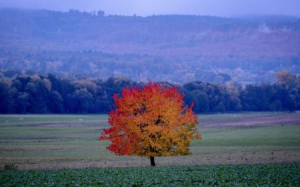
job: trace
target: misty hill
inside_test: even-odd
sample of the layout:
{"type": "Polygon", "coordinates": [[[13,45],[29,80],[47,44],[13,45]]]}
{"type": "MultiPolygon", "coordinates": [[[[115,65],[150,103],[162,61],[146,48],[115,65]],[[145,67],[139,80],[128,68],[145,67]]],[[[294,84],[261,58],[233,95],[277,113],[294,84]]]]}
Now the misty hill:
{"type": "Polygon", "coordinates": [[[300,20],[294,17],[280,16],[261,16],[237,18],[224,18],[204,16],[190,16],[176,15],[143,17],[133,16],[116,16],[112,15],[106,16],[103,11],[89,13],[72,10],[68,12],[59,12],[44,10],[30,10],[0,9],[0,69],[33,70],[39,72],[52,72],[70,75],[90,76],[100,78],[107,78],[113,76],[125,76],[136,81],[144,81],[148,79],[159,81],[166,81],[178,83],[184,83],[198,80],[219,83],[231,80],[243,83],[264,82],[273,82],[274,73],[286,69],[296,74],[300,74],[300,20]]]}

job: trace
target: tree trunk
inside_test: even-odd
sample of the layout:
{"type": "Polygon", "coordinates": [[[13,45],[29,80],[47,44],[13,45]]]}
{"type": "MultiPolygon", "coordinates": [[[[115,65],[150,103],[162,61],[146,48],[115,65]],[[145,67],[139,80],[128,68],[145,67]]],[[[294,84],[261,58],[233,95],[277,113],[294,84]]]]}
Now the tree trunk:
{"type": "Polygon", "coordinates": [[[155,166],[155,163],[154,156],[150,156],[150,162],[151,166],[155,166]]]}

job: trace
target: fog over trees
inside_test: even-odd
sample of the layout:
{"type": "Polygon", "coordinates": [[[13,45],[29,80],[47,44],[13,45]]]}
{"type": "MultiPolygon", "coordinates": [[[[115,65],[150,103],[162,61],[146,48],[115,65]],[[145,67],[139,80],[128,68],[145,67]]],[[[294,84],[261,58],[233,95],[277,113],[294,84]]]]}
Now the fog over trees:
{"type": "Polygon", "coordinates": [[[44,10],[34,10],[0,9],[0,69],[17,70],[33,70],[39,74],[48,73],[60,73],[66,75],[104,79],[123,76],[138,82],[150,80],[155,81],[166,81],[182,85],[188,82],[195,81],[218,83],[224,83],[228,81],[238,82],[242,84],[269,83],[275,83],[274,77],[276,73],[285,69],[295,74],[300,74],[300,22],[299,18],[290,16],[263,16],[236,18],[224,18],[208,16],[189,16],[183,15],[147,16],[149,17],[107,15],[102,11],[85,12],[74,10],[63,12],[44,10]]]}

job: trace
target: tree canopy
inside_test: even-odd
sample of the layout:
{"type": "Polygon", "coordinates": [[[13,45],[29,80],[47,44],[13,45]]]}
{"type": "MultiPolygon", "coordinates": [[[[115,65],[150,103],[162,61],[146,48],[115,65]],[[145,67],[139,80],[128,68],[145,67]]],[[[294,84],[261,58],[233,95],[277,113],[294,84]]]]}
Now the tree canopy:
{"type": "MultiPolygon", "coordinates": [[[[126,78],[112,78],[105,80],[100,79],[63,77],[51,74],[45,75],[39,75],[26,71],[22,72],[5,70],[0,70],[0,113],[18,113],[22,114],[31,113],[107,113],[114,108],[113,94],[122,94],[122,89],[127,87],[144,86],[142,82],[138,83],[126,78]]],[[[276,75],[277,82],[273,84],[256,84],[240,85],[234,82],[229,82],[225,84],[215,84],[198,81],[190,82],[180,86],[167,82],[158,82],[165,87],[171,87],[176,86],[179,92],[183,94],[185,104],[190,105],[194,103],[193,110],[197,113],[224,112],[253,111],[291,111],[300,110],[300,75],[291,74],[290,72],[282,71],[276,75]]]]}
{"type": "Polygon", "coordinates": [[[106,148],[118,155],[134,155],[151,157],[151,165],[155,165],[154,160],[154,156],[162,156],[185,155],[190,154],[189,147],[192,140],[201,138],[197,130],[196,125],[198,121],[197,117],[190,106],[184,104],[183,95],[178,92],[176,88],[165,87],[159,84],[150,82],[142,88],[138,87],[134,88],[127,88],[123,89],[121,98],[117,95],[114,96],[116,108],[109,113],[109,123],[112,127],[108,129],[105,129],[100,137],[100,140],[110,140],[112,144],[106,148]]]}

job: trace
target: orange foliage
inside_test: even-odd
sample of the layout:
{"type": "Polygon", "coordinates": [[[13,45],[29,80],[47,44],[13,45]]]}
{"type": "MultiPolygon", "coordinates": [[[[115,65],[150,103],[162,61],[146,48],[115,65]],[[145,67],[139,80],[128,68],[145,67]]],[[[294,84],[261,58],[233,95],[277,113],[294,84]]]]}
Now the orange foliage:
{"type": "Polygon", "coordinates": [[[183,96],[178,92],[176,88],[172,88],[164,87],[156,83],[149,82],[144,88],[127,88],[122,91],[122,97],[114,96],[116,109],[110,112],[109,117],[109,123],[112,127],[103,131],[100,140],[110,140],[112,144],[106,148],[118,155],[135,155],[152,157],[157,156],[186,155],[191,153],[189,151],[189,146],[192,140],[201,138],[195,126],[198,121],[197,117],[193,112],[191,107],[187,106],[183,106],[183,96]]]}

